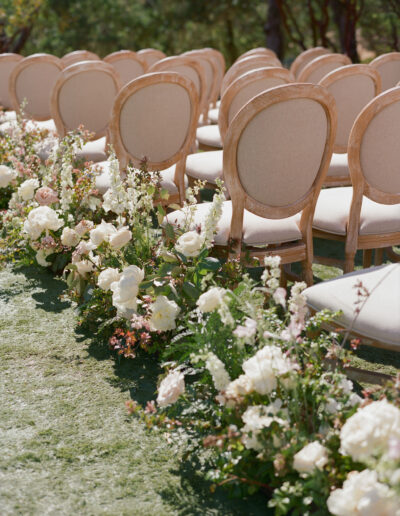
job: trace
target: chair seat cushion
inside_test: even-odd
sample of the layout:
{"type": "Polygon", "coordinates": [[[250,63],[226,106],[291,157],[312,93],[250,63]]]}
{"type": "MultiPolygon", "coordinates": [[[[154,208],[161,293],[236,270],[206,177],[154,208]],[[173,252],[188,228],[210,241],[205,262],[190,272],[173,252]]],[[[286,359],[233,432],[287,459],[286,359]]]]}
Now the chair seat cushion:
{"type": "Polygon", "coordinates": [[[198,128],[196,134],[197,139],[200,144],[206,145],[212,147],[218,148],[222,148],[222,143],[219,129],[218,125],[207,125],[198,128]]]}
{"type": "Polygon", "coordinates": [[[330,164],[327,174],[328,176],[332,176],[349,177],[348,157],[348,153],[339,154],[333,152],[330,164]]]}
{"type": "MultiPolygon", "coordinates": [[[[175,170],[176,166],[174,165],[160,172],[161,184],[162,188],[165,188],[171,194],[178,194],[178,189],[174,181],[175,170]]],[[[185,188],[189,187],[188,186],[188,179],[185,174],[184,181],[185,179],[185,188]]]]}
{"type": "Polygon", "coordinates": [[[335,311],[341,310],[343,314],[337,321],[346,328],[353,324],[354,332],[366,337],[391,345],[400,346],[400,297],[399,293],[400,285],[400,263],[399,263],[357,271],[332,280],[323,282],[308,288],[304,292],[307,299],[307,303],[313,310],[320,310],[325,308],[335,311]],[[357,296],[357,289],[353,287],[360,281],[367,288],[370,294],[356,319],[354,319],[357,296]]]}
{"type": "Polygon", "coordinates": [[[87,161],[100,162],[107,160],[106,145],[106,137],[103,137],[96,140],[90,141],[83,145],[82,149],[77,151],[77,158],[83,159],[87,161]]]}
{"type": "MultiPolygon", "coordinates": [[[[317,203],[314,215],[313,228],[337,235],[346,235],[347,223],[349,216],[353,190],[352,187],[340,187],[336,188],[330,188],[321,190],[317,203]]],[[[359,235],[372,235],[397,232],[400,231],[400,204],[390,205],[386,205],[377,203],[364,196],[361,209],[359,235]]]]}
{"type": "Polygon", "coordinates": [[[208,111],[208,117],[211,123],[213,124],[217,124],[218,123],[219,109],[217,108],[215,108],[208,111]]]}
{"type": "Polygon", "coordinates": [[[216,179],[222,178],[223,166],[223,150],[215,150],[217,151],[201,152],[188,155],[186,163],[186,174],[194,178],[214,184],[216,183],[216,179]]]}
{"type": "MultiPolygon", "coordinates": [[[[288,242],[300,240],[302,236],[298,226],[300,218],[300,214],[284,219],[265,219],[245,210],[243,226],[243,240],[245,244],[253,246],[263,246],[267,244],[288,242]]],[[[231,201],[224,201],[223,206],[222,215],[218,223],[215,241],[216,245],[227,245],[229,237],[232,213],[232,205],[231,201]]],[[[204,203],[196,205],[195,214],[192,220],[191,230],[193,230],[199,225],[203,225],[208,215],[211,203],[204,203]]],[[[179,225],[183,226],[188,218],[188,213],[187,209],[183,209],[172,212],[165,217],[164,222],[169,223],[175,226],[179,225]]]]}

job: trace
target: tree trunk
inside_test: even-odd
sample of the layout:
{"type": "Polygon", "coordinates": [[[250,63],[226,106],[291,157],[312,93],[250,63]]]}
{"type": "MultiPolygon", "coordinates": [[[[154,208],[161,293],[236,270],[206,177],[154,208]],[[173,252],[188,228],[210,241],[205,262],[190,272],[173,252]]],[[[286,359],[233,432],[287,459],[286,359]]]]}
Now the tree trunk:
{"type": "Polygon", "coordinates": [[[266,46],[275,52],[281,60],[284,56],[284,42],[282,28],[281,17],[281,13],[276,0],[267,0],[268,9],[267,20],[264,26],[264,30],[266,37],[266,46]]]}
{"type": "Polygon", "coordinates": [[[331,0],[331,4],[333,13],[333,18],[338,29],[341,52],[345,53],[349,56],[353,63],[359,63],[359,58],[357,48],[356,32],[357,14],[356,7],[353,13],[351,7],[348,7],[349,2],[346,0],[331,0]]]}

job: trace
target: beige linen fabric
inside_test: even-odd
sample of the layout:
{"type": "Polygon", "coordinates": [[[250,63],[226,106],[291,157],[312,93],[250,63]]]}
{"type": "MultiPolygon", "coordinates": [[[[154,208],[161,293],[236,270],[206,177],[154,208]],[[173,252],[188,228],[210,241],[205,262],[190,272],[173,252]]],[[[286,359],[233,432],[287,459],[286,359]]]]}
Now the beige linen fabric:
{"type": "Polygon", "coordinates": [[[206,181],[215,185],[217,178],[222,178],[223,168],[223,150],[216,150],[218,151],[201,152],[194,154],[187,155],[186,166],[186,174],[194,178],[206,181]]]}

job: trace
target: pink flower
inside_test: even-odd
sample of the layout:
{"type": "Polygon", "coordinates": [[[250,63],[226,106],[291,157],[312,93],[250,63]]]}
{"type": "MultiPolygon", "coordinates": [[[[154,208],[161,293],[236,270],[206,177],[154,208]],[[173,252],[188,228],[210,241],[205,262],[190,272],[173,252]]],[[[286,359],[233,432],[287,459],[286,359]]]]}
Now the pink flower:
{"type": "Polygon", "coordinates": [[[57,196],[57,193],[49,187],[44,186],[40,188],[36,191],[35,198],[38,203],[43,206],[52,204],[58,202],[59,202],[59,200],[57,196]]]}

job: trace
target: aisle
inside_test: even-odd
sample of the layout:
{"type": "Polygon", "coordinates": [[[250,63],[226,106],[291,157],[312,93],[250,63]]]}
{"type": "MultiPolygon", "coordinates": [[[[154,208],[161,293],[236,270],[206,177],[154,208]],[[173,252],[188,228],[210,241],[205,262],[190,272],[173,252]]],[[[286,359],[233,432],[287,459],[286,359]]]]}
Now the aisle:
{"type": "Polygon", "coordinates": [[[189,468],[184,469],[161,435],[149,435],[137,421],[127,420],[124,404],[131,392],[136,397],[138,391],[149,398],[154,391],[155,365],[148,361],[117,367],[105,349],[90,343],[89,339],[75,334],[75,314],[68,304],[59,300],[64,284],[45,272],[25,268],[23,272],[0,271],[0,504],[2,516],[14,514],[33,515],[158,515],[265,514],[265,499],[261,496],[248,502],[228,499],[225,494],[211,495],[206,484],[189,468]]]}

